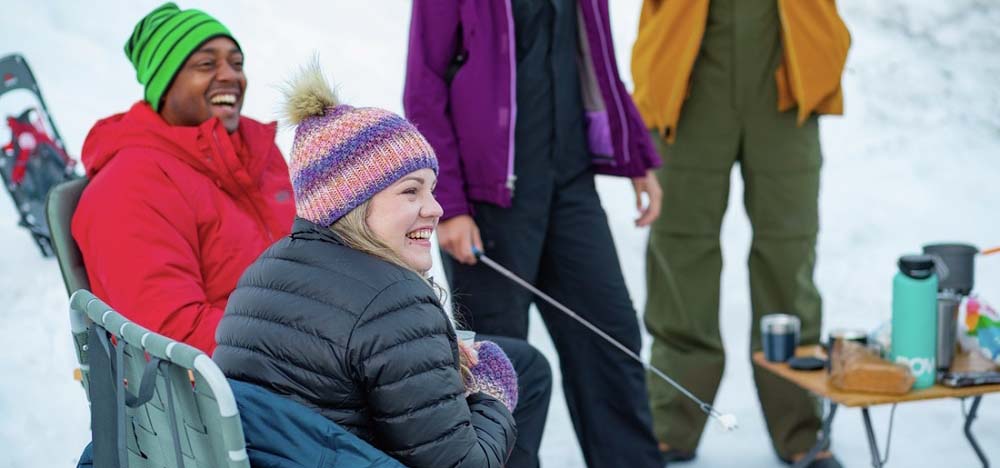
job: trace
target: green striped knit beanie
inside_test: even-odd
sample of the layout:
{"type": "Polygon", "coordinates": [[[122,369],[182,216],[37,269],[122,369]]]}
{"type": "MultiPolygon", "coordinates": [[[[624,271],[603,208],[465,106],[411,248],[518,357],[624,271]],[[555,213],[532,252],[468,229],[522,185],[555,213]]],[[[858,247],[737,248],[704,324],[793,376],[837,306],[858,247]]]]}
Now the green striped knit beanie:
{"type": "Polygon", "coordinates": [[[158,113],[161,100],[176,74],[187,60],[188,56],[206,41],[215,37],[224,36],[236,41],[225,26],[217,20],[204,12],[194,9],[182,10],[172,2],[167,2],[155,9],[144,17],[135,27],[124,48],[125,54],[136,69],[137,79],[145,88],[144,98],[158,113]]]}

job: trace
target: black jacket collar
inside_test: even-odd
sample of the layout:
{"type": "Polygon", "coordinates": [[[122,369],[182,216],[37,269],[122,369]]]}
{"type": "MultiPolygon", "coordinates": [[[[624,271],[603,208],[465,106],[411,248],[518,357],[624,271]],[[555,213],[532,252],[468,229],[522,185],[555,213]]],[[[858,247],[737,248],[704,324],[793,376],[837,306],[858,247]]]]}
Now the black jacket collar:
{"type": "Polygon", "coordinates": [[[311,221],[296,216],[293,224],[290,237],[293,239],[318,240],[334,243],[338,245],[345,245],[341,238],[332,230],[328,227],[324,227],[311,221]]]}

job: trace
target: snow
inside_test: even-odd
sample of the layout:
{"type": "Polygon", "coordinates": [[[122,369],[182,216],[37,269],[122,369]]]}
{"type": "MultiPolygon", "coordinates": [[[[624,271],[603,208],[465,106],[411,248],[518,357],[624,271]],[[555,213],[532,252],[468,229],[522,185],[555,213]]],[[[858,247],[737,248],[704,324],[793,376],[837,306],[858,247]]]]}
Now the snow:
{"type": "MultiPolygon", "coordinates": [[[[891,280],[897,257],[931,241],[958,240],[986,247],[1000,244],[1000,227],[994,202],[1000,198],[1000,89],[995,85],[1000,69],[1000,4],[986,0],[881,0],[845,0],[839,6],[854,38],[844,82],[847,115],[822,119],[825,164],[822,175],[821,222],[816,277],[825,301],[825,330],[839,327],[872,328],[889,317],[891,280]]],[[[81,386],[70,378],[76,363],[70,340],[66,296],[56,262],[41,258],[26,232],[17,227],[12,203],[0,200],[0,282],[0,340],[10,358],[0,361],[0,467],[72,465],[89,436],[88,409],[81,386]]],[[[274,118],[279,100],[278,86],[316,52],[346,102],[400,111],[409,6],[407,1],[297,3],[291,6],[230,1],[182,2],[182,6],[206,9],[230,27],[247,53],[246,70],[251,86],[243,113],[265,120],[274,118]]],[[[142,94],[121,48],[136,21],[159,2],[57,2],[4,2],[5,24],[0,30],[0,56],[19,51],[28,58],[71,153],[76,156],[94,120],[125,109],[142,94]]],[[[742,182],[734,170],[729,210],[723,226],[722,324],[728,364],[715,407],[738,418],[741,428],[730,433],[709,425],[692,468],[723,466],[766,467],[779,463],[770,448],[752,381],[749,359],[749,296],[745,263],[752,232],[741,204],[742,182]]],[[[890,461],[896,466],[975,466],[976,460],[961,432],[963,421],[958,400],[902,404],[896,412],[890,461]]],[[[622,180],[602,178],[598,181],[631,294],[640,314],[645,299],[644,258],[646,231],[634,229],[630,186],[622,180]]],[[[542,463],[551,468],[584,466],[557,384],[543,442],[542,463]]],[[[847,467],[868,466],[869,452],[858,409],[840,409],[833,428],[834,450],[847,467]]],[[[630,49],[634,39],[640,0],[612,0],[612,22],[620,67],[628,81],[630,49]]],[[[1000,396],[987,396],[975,425],[981,446],[996,460],[1000,455],[1000,396]]],[[[1000,256],[979,258],[976,289],[987,299],[1000,304],[1000,256]]],[[[556,356],[540,321],[533,315],[531,341],[556,362],[556,356]]],[[[876,434],[884,449],[889,407],[872,408],[876,434]]],[[[278,143],[287,152],[292,136],[283,130],[278,143]]]]}

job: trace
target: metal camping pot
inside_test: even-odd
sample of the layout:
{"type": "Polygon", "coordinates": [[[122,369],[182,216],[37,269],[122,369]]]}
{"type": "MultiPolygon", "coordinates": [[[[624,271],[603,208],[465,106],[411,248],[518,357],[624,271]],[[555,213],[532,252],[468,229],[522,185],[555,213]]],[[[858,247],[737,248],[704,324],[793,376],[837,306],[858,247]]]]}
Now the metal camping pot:
{"type": "Polygon", "coordinates": [[[974,284],[974,260],[979,251],[977,247],[968,244],[956,243],[940,243],[923,245],[923,252],[934,259],[936,272],[939,280],[938,291],[952,291],[961,295],[967,295],[972,291],[974,284]]]}

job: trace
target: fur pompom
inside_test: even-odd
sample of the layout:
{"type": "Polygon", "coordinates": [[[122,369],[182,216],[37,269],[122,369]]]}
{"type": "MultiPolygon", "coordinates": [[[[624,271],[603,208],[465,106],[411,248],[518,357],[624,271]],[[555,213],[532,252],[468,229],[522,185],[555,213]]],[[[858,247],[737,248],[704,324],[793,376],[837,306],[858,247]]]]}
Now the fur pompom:
{"type": "Polygon", "coordinates": [[[340,104],[338,99],[323,75],[318,60],[315,56],[310,63],[302,68],[296,77],[286,83],[282,91],[285,97],[284,112],[284,118],[290,125],[297,125],[307,117],[323,115],[326,109],[340,104]]]}

